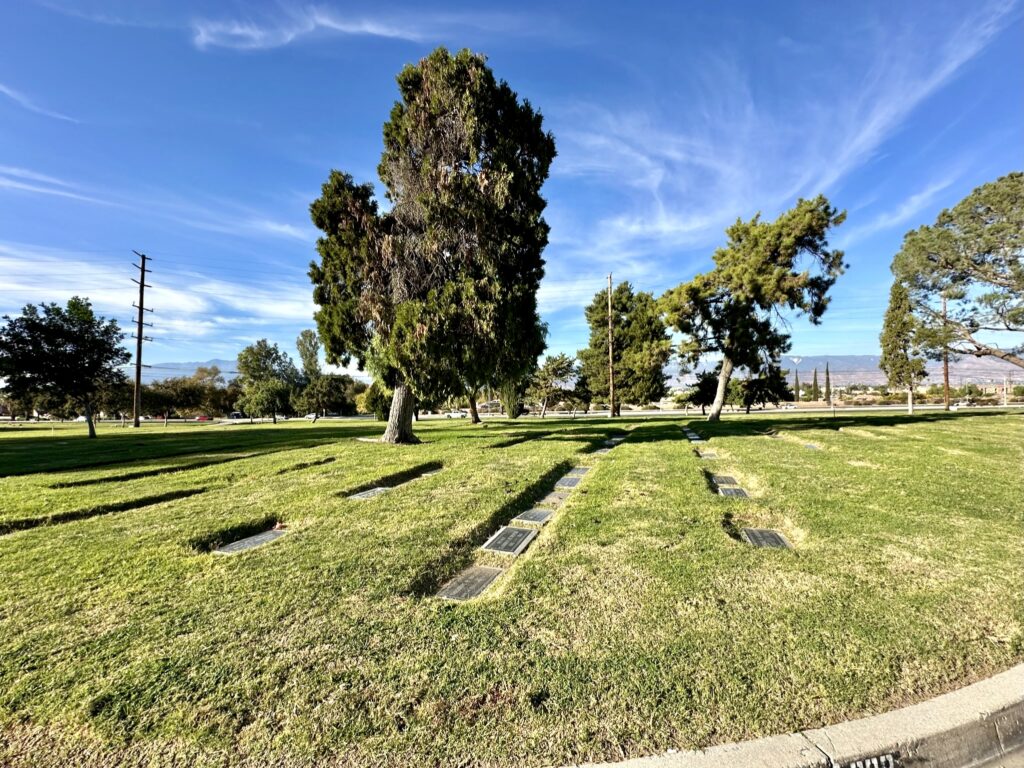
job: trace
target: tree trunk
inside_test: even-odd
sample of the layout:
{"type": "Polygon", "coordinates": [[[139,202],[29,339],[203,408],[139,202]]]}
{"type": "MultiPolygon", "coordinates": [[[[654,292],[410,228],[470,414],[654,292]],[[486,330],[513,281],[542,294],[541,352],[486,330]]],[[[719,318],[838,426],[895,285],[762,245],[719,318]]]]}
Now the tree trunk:
{"type": "Polygon", "coordinates": [[[386,430],[381,440],[386,443],[397,444],[407,443],[412,444],[419,443],[412,430],[412,416],[415,399],[412,392],[406,384],[400,384],[395,387],[386,430]]]}
{"type": "Polygon", "coordinates": [[[92,409],[90,404],[86,403],[84,408],[86,420],[88,428],[88,438],[93,439],[97,437],[97,436],[93,419],[92,409]]]}
{"type": "Polygon", "coordinates": [[[477,409],[476,394],[475,392],[468,394],[469,407],[472,424],[479,424],[481,420],[477,409]]]}
{"type": "Polygon", "coordinates": [[[546,398],[542,400],[542,406],[541,410],[540,417],[543,418],[545,417],[547,405],[547,398],[546,398]]]}
{"type": "Polygon", "coordinates": [[[706,419],[710,422],[719,421],[725,403],[728,386],[733,370],[734,364],[728,356],[724,356],[722,362],[722,369],[719,377],[715,400],[712,405],[710,413],[706,419]]]}
{"type": "Polygon", "coordinates": [[[914,415],[914,390],[913,386],[909,386],[907,394],[907,409],[908,415],[914,415]]]}
{"type": "Polygon", "coordinates": [[[276,411],[272,411],[272,423],[276,425],[277,424],[276,411]]]}

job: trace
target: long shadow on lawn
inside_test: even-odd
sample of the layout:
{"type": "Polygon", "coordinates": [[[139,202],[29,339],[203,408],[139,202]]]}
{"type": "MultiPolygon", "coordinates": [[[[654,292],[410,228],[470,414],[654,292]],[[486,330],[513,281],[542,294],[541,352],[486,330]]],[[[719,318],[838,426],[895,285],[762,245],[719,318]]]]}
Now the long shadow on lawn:
{"type": "Polygon", "coordinates": [[[214,466],[264,455],[259,453],[249,453],[243,455],[199,461],[170,466],[160,467],[104,477],[53,483],[48,488],[55,489],[71,488],[133,480],[214,466]]]}
{"type": "Polygon", "coordinates": [[[0,523],[0,535],[47,525],[52,525],[86,519],[107,514],[131,510],[188,497],[206,492],[206,488],[180,490],[119,502],[107,504],[45,516],[15,520],[0,523]]]}
{"type": "Polygon", "coordinates": [[[258,455],[280,451],[319,446],[354,437],[380,434],[381,427],[368,424],[359,426],[335,425],[275,428],[239,426],[229,428],[209,427],[200,432],[175,432],[165,435],[147,432],[134,441],[131,435],[104,435],[98,441],[80,440],[56,440],[50,436],[19,438],[18,452],[13,456],[5,457],[6,468],[2,476],[16,476],[55,472],[76,472],[114,465],[195,455],[201,453],[214,455],[250,451],[258,455]],[[224,429],[237,430],[228,433],[224,429]]]}
{"type": "Polygon", "coordinates": [[[723,437],[763,437],[767,435],[810,430],[838,430],[845,427],[879,428],[926,423],[940,423],[952,421],[1006,415],[1001,412],[983,412],[966,415],[941,412],[932,412],[913,416],[903,414],[843,414],[832,417],[827,413],[808,417],[770,417],[758,416],[750,419],[738,420],[727,419],[716,423],[704,422],[701,427],[706,438],[723,437]]]}
{"type": "Polygon", "coordinates": [[[337,496],[347,497],[377,487],[393,488],[420,477],[426,473],[440,471],[444,465],[439,461],[430,461],[409,468],[351,488],[337,492],[337,496]]]}
{"type": "Polygon", "coordinates": [[[497,509],[465,535],[449,543],[442,553],[422,568],[402,594],[414,597],[426,597],[434,595],[442,584],[454,577],[459,572],[471,564],[474,553],[500,525],[506,524],[510,519],[527,510],[553,490],[555,483],[574,465],[569,461],[562,461],[555,465],[540,478],[497,509]]]}

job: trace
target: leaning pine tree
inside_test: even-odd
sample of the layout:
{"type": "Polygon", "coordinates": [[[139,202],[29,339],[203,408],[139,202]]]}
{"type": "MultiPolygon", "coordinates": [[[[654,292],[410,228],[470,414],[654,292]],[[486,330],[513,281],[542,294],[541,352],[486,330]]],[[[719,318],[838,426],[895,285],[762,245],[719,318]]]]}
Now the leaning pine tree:
{"type": "Polygon", "coordinates": [[[880,338],[882,353],[879,367],[886,373],[890,387],[907,389],[907,414],[914,414],[914,389],[926,376],[925,360],[922,356],[918,339],[919,323],[913,314],[913,307],[909,292],[904,284],[897,280],[891,287],[889,304],[883,320],[883,328],[880,338]]]}
{"type": "Polygon", "coordinates": [[[541,116],[503,81],[496,81],[483,56],[464,51],[454,54],[441,47],[417,64],[408,66],[397,77],[400,95],[384,128],[384,150],[378,170],[391,206],[388,212],[379,212],[371,184],[357,185],[349,175],[333,171],[311,209],[312,221],[324,234],[316,243],[321,260],[311,265],[317,325],[328,362],[367,364],[380,382],[394,393],[383,440],[392,443],[416,442],[412,426],[415,399],[440,400],[489,382],[486,372],[493,370],[499,382],[528,375],[543,346],[543,331],[536,309],[536,292],[543,273],[542,253],[548,234],[540,192],[555,154],[553,137],[543,130],[541,116]]]}
{"type": "Polygon", "coordinates": [[[667,292],[660,301],[671,326],[685,337],[680,349],[695,363],[703,354],[716,353],[722,357],[718,385],[708,421],[717,421],[725,404],[729,382],[735,367],[742,367],[758,375],[789,349],[789,336],[777,328],[773,318],[784,310],[806,313],[812,323],[818,324],[829,302],[827,292],[845,268],[842,251],[828,248],[828,231],[845,220],[845,213],[835,210],[823,195],[811,200],[803,199],[773,222],[762,221],[758,215],[748,222],[740,220],[727,229],[728,244],[714,253],[715,268],[667,292]]]}

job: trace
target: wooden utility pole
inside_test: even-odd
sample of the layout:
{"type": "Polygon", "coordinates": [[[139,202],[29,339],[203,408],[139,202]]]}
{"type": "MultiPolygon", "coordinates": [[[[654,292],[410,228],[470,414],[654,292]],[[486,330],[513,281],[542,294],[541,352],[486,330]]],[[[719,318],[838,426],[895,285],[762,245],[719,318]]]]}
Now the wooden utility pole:
{"type": "Polygon", "coordinates": [[[949,379],[949,360],[947,330],[947,299],[945,295],[942,298],[943,333],[942,335],[943,351],[943,375],[944,397],[944,410],[949,411],[951,406],[950,388],[949,379]]]}
{"type": "Polygon", "coordinates": [[[615,411],[614,377],[613,364],[613,332],[612,309],[612,273],[610,272],[608,276],[607,296],[608,300],[608,365],[609,387],[609,418],[614,417],[615,411]]]}
{"type": "Polygon", "coordinates": [[[142,392],[141,388],[142,360],[142,348],[144,340],[152,340],[144,335],[143,328],[153,324],[144,322],[144,311],[154,311],[145,307],[144,298],[145,287],[152,287],[145,284],[146,274],[152,271],[146,268],[148,257],[144,254],[137,251],[132,251],[140,258],[140,264],[135,265],[140,271],[140,280],[134,280],[139,286],[139,293],[138,304],[132,304],[137,310],[137,316],[135,368],[134,394],[133,405],[133,427],[138,428],[140,424],[142,392]]]}

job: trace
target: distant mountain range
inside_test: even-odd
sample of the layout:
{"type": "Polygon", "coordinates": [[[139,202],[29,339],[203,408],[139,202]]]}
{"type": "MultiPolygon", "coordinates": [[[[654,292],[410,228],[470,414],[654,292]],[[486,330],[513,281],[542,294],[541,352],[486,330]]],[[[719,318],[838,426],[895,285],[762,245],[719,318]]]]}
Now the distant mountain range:
{"type": "MultiPolygon", "coordinates": [[[[887,382],[879,366],[879,355],[836,355],[798,356],[801,360],[798,366],[794,365],[790,356],[783,358],[783,367],[789,371],[788,378],[792,379],[794,368],[799,371],[801,382],[809,384],[816,368],[819,375],[819,382],[823,387],[825,364],[829,365],[831,382],[838,386],[853,384],[883,385],[887,382]]],[[[951,385],[958,386],[965,383],[986,384],[1001,384],[1005,376],[1015,383],[1024,383],[1024,370],[994,358],[978,358],[966,356],[950,363],[951,385]]],[[[200,367],[218,366],[227,381],[237,378],[236,360],[213,359],[201,362],[174,362],[156,363],[142,373],[145,382],[180,376],[190,376],[200,367]]],[[[668,367],[670,387],[683,383],[692,383],[695,377],[692,373],[680,375],[678,364],[674,363],[668,367]]],[[[929,383],[941,383],[942,363],[929,362],[929,383]]],[[[699,371],[711,368],[712,364],[701,365],[699,371]]]]}
{"type": "MultiPolygon", "coordinates": [[[[801,383],[810,384],[815,368],[818,372],[820,386],[824,384],[824,371],[827,363],[832,384],[839,386],[853,384],[885,385],[886,377],[879,367],[880,355],[824,355],[812,356],[788,355],[782,359],[783,368],[788,370],[788,379],[793,379],[794,370],[798,370],[801,383]],[[793,364],[792,357],[799,357],[799,365],[793,364]]],[[[984,384],[1002,384],[1005,376],[1016,382],[1024,384],[1024,370],[998,359],[964,356],[950,363],[950,379],[952,387],[967,383],[984,384]]],[[[928,362],[929,383],[942,383],[942,362],[928,362]]],[[[695,378],[692,373],[680,376],[678,367],[670,371],[670,385],[681,383],[691,383],[695,378]]],[[[713,366],[709,364],[700,366],[698,370],[705,370],[713,366]]]]}

